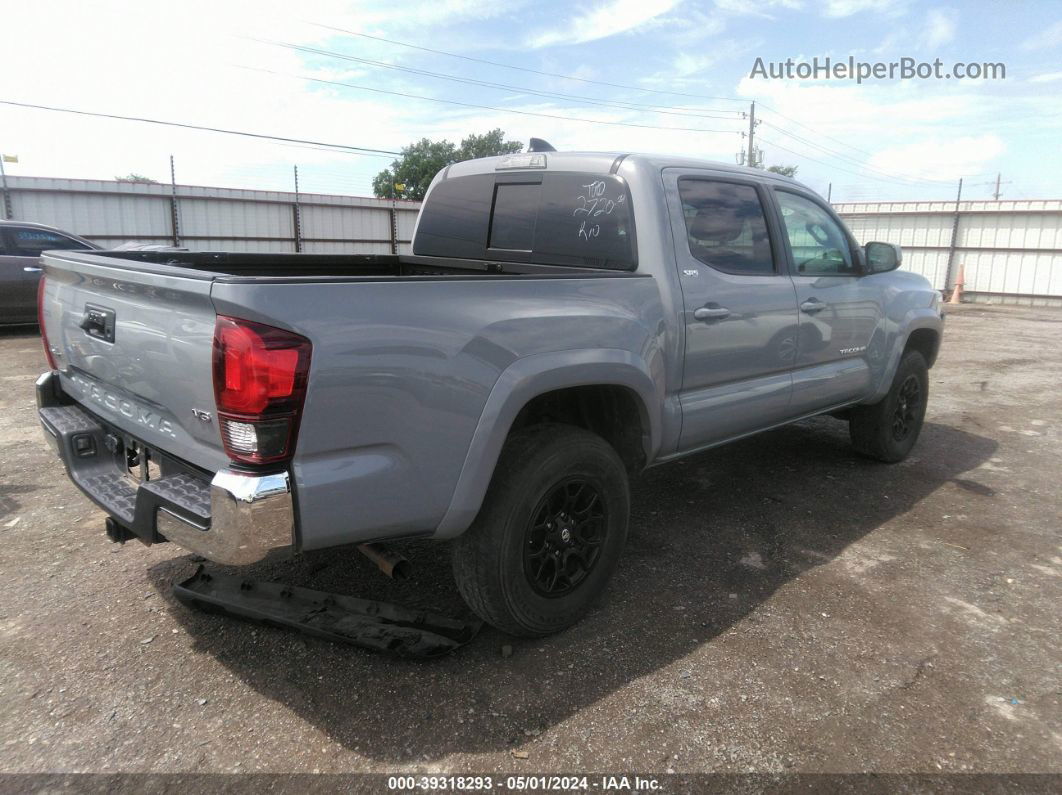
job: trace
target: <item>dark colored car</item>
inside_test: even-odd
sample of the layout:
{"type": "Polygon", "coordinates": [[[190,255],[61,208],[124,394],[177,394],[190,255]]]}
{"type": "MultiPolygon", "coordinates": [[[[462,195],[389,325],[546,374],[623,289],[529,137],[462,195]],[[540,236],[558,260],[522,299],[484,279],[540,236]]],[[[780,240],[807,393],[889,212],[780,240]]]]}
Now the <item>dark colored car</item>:
{"type": "Polygon", "coordinates": [[[37,322],[36,294],[41,272],[39,261],[40,254],[47,250],[96,250],[101,247],[87,240],[49,226],[26,222],[0,220],[0,325],[29,324],[37,322]]]}

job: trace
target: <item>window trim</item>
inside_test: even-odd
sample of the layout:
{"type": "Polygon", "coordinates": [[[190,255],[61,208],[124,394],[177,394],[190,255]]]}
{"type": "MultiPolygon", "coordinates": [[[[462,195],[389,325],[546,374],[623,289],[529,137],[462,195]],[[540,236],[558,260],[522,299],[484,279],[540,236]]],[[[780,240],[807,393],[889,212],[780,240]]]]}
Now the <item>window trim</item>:
{"type": "Polygon", "coordinates": [[[866,274],[862,259],[858,254],[859,248],[850,231],[833,209],[819,198],[809,193],[786,186],[773,186],[772,197],[784,243],[788,273],[793,277],[815,278],[832,277],[859,278],[866,274]],[[776,195],[780,193],[787,193],[803,199],[820,208],[837,224],[847,244],[854,269],[852,273],[808,274],[797,269],[780,201],[776,195]]]}
{"type": "Polygon", "coordinates": [[[678,174],[675,183],[675,189],[681,225],[685,233],[683,237],[686,254],[694,261],[717,272],[738,276],[770,277],[786,274],[787,261],[785,254],[779,247],[778,231],[775,227],[773,208],[769,197],[761,182],[754,180],[717,176],[706,174],[687,174],[678,174]],[[733,184],[752,188],[759,199],[768,235],[768,243],[771,250],[771,271],[755,272],[728,269],[703,261],[694,255],[690,246],[689,229],[682,207],[682,193],[681,184],[683,180],[702,181],[733,184]]]}

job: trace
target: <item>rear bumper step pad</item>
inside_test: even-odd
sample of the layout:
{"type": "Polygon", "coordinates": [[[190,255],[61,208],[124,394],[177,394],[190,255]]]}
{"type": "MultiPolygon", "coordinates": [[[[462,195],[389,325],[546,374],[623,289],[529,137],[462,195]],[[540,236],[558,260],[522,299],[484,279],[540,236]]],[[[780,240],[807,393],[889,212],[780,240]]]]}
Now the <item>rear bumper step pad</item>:
{"type": "Polygon", "coordinates": [[[184,472],[172,472],[159,479],[136,483],[128,476],[125,449],[117,434],[77,405],[44,406],[39,409],[39,418],[46,433],[58,453],[74,483],[96,504],[144,542],[149,544],[162,540],[157,533],[156,519],[159,509],[167,512],[200,530],[208,530],[211,526],[210,480],[184,472]],[[117,449],[108,444],[108,440],[119,443],[117,449]]]}
{"type": "Polygon", "coordinates": [[[174,586],[174,594],[183,604],[209,612],[216,612],[269,625],[291,628],[310,635],[375,650],[392,652],[405,657],[432,657],[447,653],[469,642],[483,625],[479,620],[463,621],[432,613],[407,609],[396,605],[275,583],[264,582],[206,571],[201,565],[192,577],[174,586]]]}

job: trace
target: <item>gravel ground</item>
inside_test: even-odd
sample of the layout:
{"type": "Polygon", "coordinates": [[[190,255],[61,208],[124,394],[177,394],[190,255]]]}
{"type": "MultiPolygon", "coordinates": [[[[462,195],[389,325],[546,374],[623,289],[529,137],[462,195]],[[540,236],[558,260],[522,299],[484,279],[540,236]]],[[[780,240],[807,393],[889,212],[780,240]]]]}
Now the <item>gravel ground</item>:
{"type": "MultiPolygon", "coordinates": [[[[634,486],[631,540],[613,583],[595,610],[577,628],[544,641],[513,641],[488,628],[466,648],[434,662],[410,662],[185,609],[171,597],[170,584],[195,570],[191,557],[172,545],[110,544],[103,534],[103,516],[71,486],[40,434],[33,403],[33,379],[45,366],[37,335],[9,330],[0,339],[0,772],[420,771],[835,772],[1062,772],[1062,715],[1059,686],[1062,578],[1058,469],[1062,446],[1062,312],[966,305],[950,315],[923,436],[909,461],[888,467],[853,456],[844,424],[831,418],[803,423],[648,472],[634,486]]],[[[421,542],[404,547],[416,570],[410,583],[388,582],[355,552],[335,552],[254,569],[253,576],[456,612],[463,609],[450,578],[447,546],[421,542]]]]}

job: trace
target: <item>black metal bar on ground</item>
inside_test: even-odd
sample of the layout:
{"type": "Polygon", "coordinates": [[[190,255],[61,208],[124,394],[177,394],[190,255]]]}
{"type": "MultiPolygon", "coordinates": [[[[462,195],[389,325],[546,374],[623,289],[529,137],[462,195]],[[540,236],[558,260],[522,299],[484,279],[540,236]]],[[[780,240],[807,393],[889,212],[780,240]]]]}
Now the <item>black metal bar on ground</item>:
{"type": "Polygon", "coordinates": [[[375,650],[392,652],[405,657],[433,657],[452,651],[473,639],[483,624],[477,619],[465,621],[423,611],[404,608],[393,604],[322,592],[300,587],[258,581],[206,571],[201,565],[192,577],[174,586],[174,595],[186,605],[210,612],[216,612],[269,625],[287,627],[315,636],[375,650]]]}

